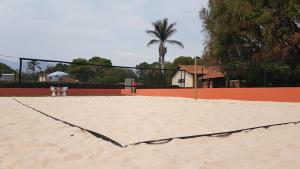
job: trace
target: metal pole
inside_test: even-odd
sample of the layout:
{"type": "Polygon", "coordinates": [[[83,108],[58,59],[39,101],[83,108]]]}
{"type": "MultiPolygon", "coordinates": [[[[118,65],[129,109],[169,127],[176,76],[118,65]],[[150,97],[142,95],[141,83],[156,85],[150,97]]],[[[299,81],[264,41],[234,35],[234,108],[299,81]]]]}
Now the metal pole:
{"type": "Polygon", "coordinates": [[[18,81],[20,85],[21,83],[21,79],[22,75],[21,77],[22,69],[22,58],[19,58],[20,63],[19,64],[19,78],[18,81]]]}
{"type": "Polygon", "coordinates": [[[204,88],[203,79],[204,74],[203,73],[203,64],[202,66],[202,82],[201,80],[202,84],[202,88],[204,88]]]}
{"type": "Polygon", "coordinates": [[[185,83],[186,79],[185,81],[186,77],[186,71],[184,71],[184,82],[183,87],[185,87],[185,83]]]}
{"type": "Polygon", "coordinates": [[[180,81],[181,79],[180,83],[180,87],[183,87],[182,82],[182,70],[180,70],[180,81]]]}
{"type": "Polygon", "coordinates": [[[266,87],[266,65],[264,63],[263,70],[264,76],[263,74],[264,78],[264,87],[266,87]]]}
{"type": "Polygon", "coordinates": [[[194,90],[195,94],[194,97],[195,95],[195,100],[197,100],[197,59],[195,56],[195,62],[194,67],[195,65],[194,70],[194,90]]]}

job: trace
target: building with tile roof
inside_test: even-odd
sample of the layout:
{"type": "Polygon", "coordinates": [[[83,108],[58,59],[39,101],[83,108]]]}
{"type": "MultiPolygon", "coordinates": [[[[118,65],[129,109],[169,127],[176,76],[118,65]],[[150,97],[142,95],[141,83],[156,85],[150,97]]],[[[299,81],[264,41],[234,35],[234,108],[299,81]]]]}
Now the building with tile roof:
{"type": "Polygon", "coordinates": [[[200,87],[225,87],[225,80],[224,75],[221,71],[220,67],[216,66],[202,66],[200,65],[196,66],[196,71],[194,65],[179,65],[175,72],[173,73],[172,80],[172,85],[177,85],[180,87],[194,87],[194,75],[196,72],[197,78],[197,86],[200,87]]]}

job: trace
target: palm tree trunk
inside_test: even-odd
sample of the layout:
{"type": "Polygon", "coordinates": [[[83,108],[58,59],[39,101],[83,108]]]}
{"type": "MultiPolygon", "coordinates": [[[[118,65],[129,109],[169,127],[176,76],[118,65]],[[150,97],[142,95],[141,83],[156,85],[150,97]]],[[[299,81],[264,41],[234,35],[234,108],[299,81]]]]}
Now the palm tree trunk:
{"type": "MultiPolygon", "coordinates": [[[[162,42],[161,44],[160,42],[159,49],[159,57],[160,55],[159,60],[161,67],[161,69],[164,69],[165,57],[166,51],[167,53],[167,49],[162,42]]],[[[164,70],[162,70],[163,75],[164,74],[164,70]]]]}
{"type": "MultiPolygon", "coordinates": [[[[164,55],[163,57],[162,55],[161,62],[161,69],[164,69],[165,59],[164,55]]],[[[163,71],[164,73],[164,70],[163,71]]]]}
{"type": "Polygon", "coordinates": [[[160,55],[159,56],[159,63],[161,66],[162,60],[161,58],[163,57],[160,55]]]}

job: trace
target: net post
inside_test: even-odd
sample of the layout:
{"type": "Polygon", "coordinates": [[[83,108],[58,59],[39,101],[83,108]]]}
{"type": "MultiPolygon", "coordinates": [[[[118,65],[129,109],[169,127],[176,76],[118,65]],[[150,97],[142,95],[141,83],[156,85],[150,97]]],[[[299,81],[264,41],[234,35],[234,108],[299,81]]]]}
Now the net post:
{"type": "Polygon", "coordinates": [[[194,90],[195,94],[194,95],[194,99],[197,100],[197,59],[196,56],[194,60],[195,60],[194,67],[194,90]]]}
{"type": "Polygon", "coordinates": [[[21,77],[22,67],[22,63],[23,59],[21,58],[19,58],[19,73],[18,78],[19,76],[18,83],[21,84],[21,79],[22,75],[21,77]]]}

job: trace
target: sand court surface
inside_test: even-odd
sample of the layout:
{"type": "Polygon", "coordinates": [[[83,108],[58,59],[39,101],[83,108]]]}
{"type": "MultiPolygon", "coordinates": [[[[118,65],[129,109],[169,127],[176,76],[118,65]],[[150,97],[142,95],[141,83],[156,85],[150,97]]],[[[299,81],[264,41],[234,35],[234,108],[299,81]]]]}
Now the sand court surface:
{"type": "Polygon", "coordinates": [[[193,135],[232,130],[270,124],[287,122],[300,120],[300,103],[254,102],[226,100],[196,100],[179,98],[157,97],[122,96],[96,96],[94,97],[28,97],[0,98],[0,148],[0,168],[12,168],[16,169],[35,168],[109,168],[115,169],[120,168],[217,168],[245,169],[256,168],[284,168],[295,169],[300,168],[300,124],[291,124],[259,129],[247,132],[242,132],[222,137],[202,137],[190,139],[175,139],[168,143],[152,145],[146,144],[132,145],[124,148],[119,147],[78,128],[50,118],[36,111],[37,110],[64,121],[101,134],[113,139],[124,145],[147,140],[193,135]],[[19,103],[15,99],[35,109],[29,108],[19,103]]]}
{"type": "Polygon", "coordinates": [[[103,96],[101,97],[29,97],[15,98],[21,102],[54,117],[110,137],[123,145],[126,145],[142,141],[167,138],[202,134],[240,129],[270,124],[287,122],[300,120],[300,104],[294,103],[256,102],[224,100],[215,101],[211,100],[198,100],[179,98],[153,97],[133,96],[103,96]]]}

